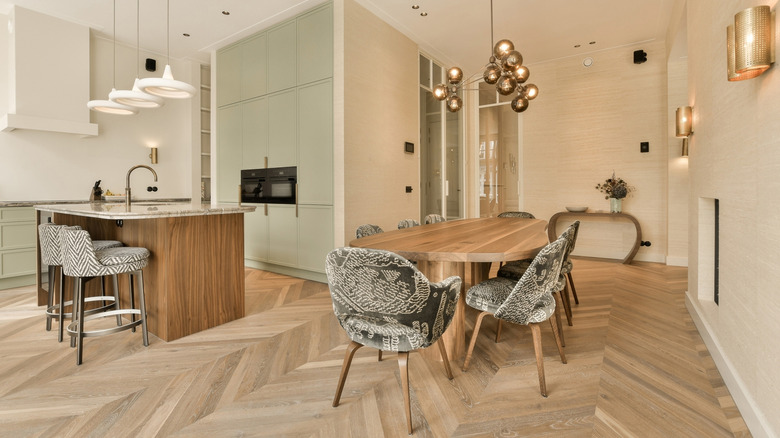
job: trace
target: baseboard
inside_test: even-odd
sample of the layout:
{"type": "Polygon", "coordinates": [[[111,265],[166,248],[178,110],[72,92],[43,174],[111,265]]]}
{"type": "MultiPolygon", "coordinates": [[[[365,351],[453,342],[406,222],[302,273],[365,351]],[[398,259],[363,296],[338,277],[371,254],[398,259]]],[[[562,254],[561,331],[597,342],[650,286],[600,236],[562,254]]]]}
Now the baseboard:
{"type": "MultiPolygon", "coordinates": [[[[724,353],[722,347],[710,326],[702,316],[702,310],[691,297],[689,292],[686,292],[686,305],[693,320],[719,371],[741,415],[753,437],[777,437],[762,411],[748,391],[747,387],[734,368],[732,363],[724,353]]],[[[775,364],[766,364],[771,367],[775,364]]]]}
{"type": "Polygon", "coordinates": [[[327,283],[327,278],[326,274],[302,269],[284,266],[263,262],[253,260],[245,258],[245,266],[251,268],[263,270],[289,276],[323,283],[327,283]]]}
{"type": "Polygon", "coordinates": [[[666,265],[671,266],[689,267],[688,266],[688,257],[668,256],[666,258],[666,265]]]}

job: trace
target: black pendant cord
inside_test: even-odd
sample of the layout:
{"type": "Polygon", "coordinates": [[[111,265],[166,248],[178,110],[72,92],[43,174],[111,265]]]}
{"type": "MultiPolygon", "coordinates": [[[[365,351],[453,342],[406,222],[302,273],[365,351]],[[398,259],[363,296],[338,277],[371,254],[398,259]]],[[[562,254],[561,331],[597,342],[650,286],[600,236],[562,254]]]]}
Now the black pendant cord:
{"type": "Polygon", "coordinates": [[[116,89],[116,0],[113,0],[113,27],[112,31],[113,35],[113,63],[112,67],[113,71],[112,85],[112,89],[116,89]]]}
{"type": "Polygon", "coordinates": [[[136,43],[137,51],[136,59],[137,69],[136,78],[140,77],[140,33],[140,0],[136,0],[137,12],[137,45],[136,43]]]}
{"type": "Polygon", "coordinates": [[[167,64],[170,65],[170,30],[169,32],[170,24],[170,0],[167,0],[167,25],[166,29],[167,47],[167,64]]]}

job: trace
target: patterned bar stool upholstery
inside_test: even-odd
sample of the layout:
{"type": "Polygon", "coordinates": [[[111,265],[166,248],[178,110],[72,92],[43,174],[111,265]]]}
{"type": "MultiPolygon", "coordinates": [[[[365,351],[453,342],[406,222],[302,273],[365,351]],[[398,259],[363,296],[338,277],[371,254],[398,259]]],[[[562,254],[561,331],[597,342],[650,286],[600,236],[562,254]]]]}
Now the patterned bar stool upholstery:
{"type": "MultiPolygon", "coordinates": [[[[59,323],[58,341],[62,343],[63,337],[64,319],[72,314],[63,312],[66,306],[72,306],[72,301],[64,302],[64,279],[61,259],[60,230],[67,226],[50,223],[39,224],[38,230],[42,263],[48,266],[48,303],[46,313],[46,331],[51,330],[51,319],[57,319],[59,323]],[[54,283],[59,271],[59,283],[58,304],[54,305],[54,283]]],[[[96,250],[119,247],[123,246],[121,242],[113,240],[97,240],[92,242],[96,250]]],[[[115,299],[112,305],[118,309],[118,294],[115,288],[115,299]]],[[[98,297],[91,297],[90,301],[106,301],[98,297]]],[[[95,312],[104,308],[91,310],[90,314],[95,312]]],[[[76,226],[70,228],[81,229],[76,226]]]]}
{"type": "Polygon", "coordinates": [[[441,336],[448,327],[454,316],[462,282],[460,277],[452,276],[438,283],[430,283],[426,277],[406,259],[389,251],[359,248],[337,248],[326,256],[326,271],[335,315],[351,341],[347,348],[333,403],[334,407],[338,406],[350,365],[356,350],[364,346],[372,347],[382,351],[397,351],[405,405],[408,434],[412,433],[408,367],[409,352],[437,344],[449,379],[453,378],[441,336]]]}
{"type": "Polygon", "coordinates": [[[526,218],[535,219],[535,216],[532,214],[527,212],[517,211],[507,211],[499,214],[498,217],[507,217],[526,218]]]}
{"type": "Polygon", "coordinates": [[[382,228],[376,225],[370,224],[364,224],[359,226],[356,230],[356,238],[361,238],[376,234],[382,233],[384,232],[382,228]]]}
{"type": "Polygon", "coordinates": [[[398,229],[403,229],[418,226],[420,226],[420,224],[417,220],[411,219],[405,219],[398,222],[398,229]]]}
{"type": "Polygon", "coordinates": [[[76,338],[77,346],[77,366],[82,363],[84,337],[107,335],[133,328],[141,324],[144,346],[149,346],[148,338],[142,268],[147,265],[150,252],[145,248],[131,247],[111,248],[95,251],[93,244],[88,232],[84,230],[66,229],[62,229],[61,238],[62,258],[64,274],[76,278],[76,295],[72,322],[68,327],[68,333],[76,338]],[[85,283],[91,279],[100,276],[121,274],[129,273],[130,306],[134,308],[134,297],[133,278],[137,276],[140,302],[139,308],[121,309],[91,315],[85,318],[84,306],[85,302],[85,283]],[[105,329],[86,331],[85,326],[87,321],[99,318],[127,314],[131,315],[132,323],[105,329]],[[135,320],[135,315],[139,315],[141,320],[135,320]]]}
{"type": "Polygon", "coordinates": [[[437,214],[428,214],[424,219],[424,224],[431,224],[435,223],[444,222],[446,221],[446,218],[441,215],[437,214]]]}

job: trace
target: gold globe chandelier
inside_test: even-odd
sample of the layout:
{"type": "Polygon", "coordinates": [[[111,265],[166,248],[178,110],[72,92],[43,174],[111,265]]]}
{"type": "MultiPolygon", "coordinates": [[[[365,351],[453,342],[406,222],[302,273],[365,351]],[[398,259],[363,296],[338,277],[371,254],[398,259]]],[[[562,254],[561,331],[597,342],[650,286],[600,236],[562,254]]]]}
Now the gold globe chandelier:
{"type": "MultiPolygon", "coordinates": [[[[529,69],[523,65],[523,57],[515,48],[514,44],[509,39],[502,39],[494,44],[493,31],[493,0],[490,1],[491,20],[491,39],[492,53],[482,75],[484,82],[496,86],[497,92],[502,95],[507,96],[517,93],[510,105],[515,112],[521,113],[527,109],[531,100],[538,96],[539,92],[538,87],[533,84],[525,84],[530,75],[529,69]]],[[[458,67],[450,67],[447,72],[447,84],[437,84],[432,91],[433,97],[440,101],[446,101],[446,107],[451,112],[458,112],[462,107],[462,98],[457,94],[465,86],[479,80],[476,73],[467,79],[464,84],[462,70],[458,67]]]]}

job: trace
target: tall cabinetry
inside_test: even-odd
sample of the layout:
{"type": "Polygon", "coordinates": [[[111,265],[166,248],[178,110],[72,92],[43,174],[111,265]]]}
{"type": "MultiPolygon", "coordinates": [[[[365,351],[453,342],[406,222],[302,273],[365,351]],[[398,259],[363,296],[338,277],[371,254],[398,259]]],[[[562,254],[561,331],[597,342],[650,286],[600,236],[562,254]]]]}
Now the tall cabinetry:
{"type": "Polygon", "coordinates": [[[33,207],[9,207],[0,209],[0,289],[12,288],[35,283],[36,249],[36,237],[35,212],[33,207]]]}
{"type": "Polygon", "coordinates": [[[216,181],[218,202],[237,202],[240,169],[293,166],[298,168],[298,205],[259,205],[256,211],[245,215],[245,254],[247,265],[305,277],[323,279],[325,254],[333,247],[333,12],[331,4],[325,4],[225,48],[217,51],[217,170],[216,181]]]}

